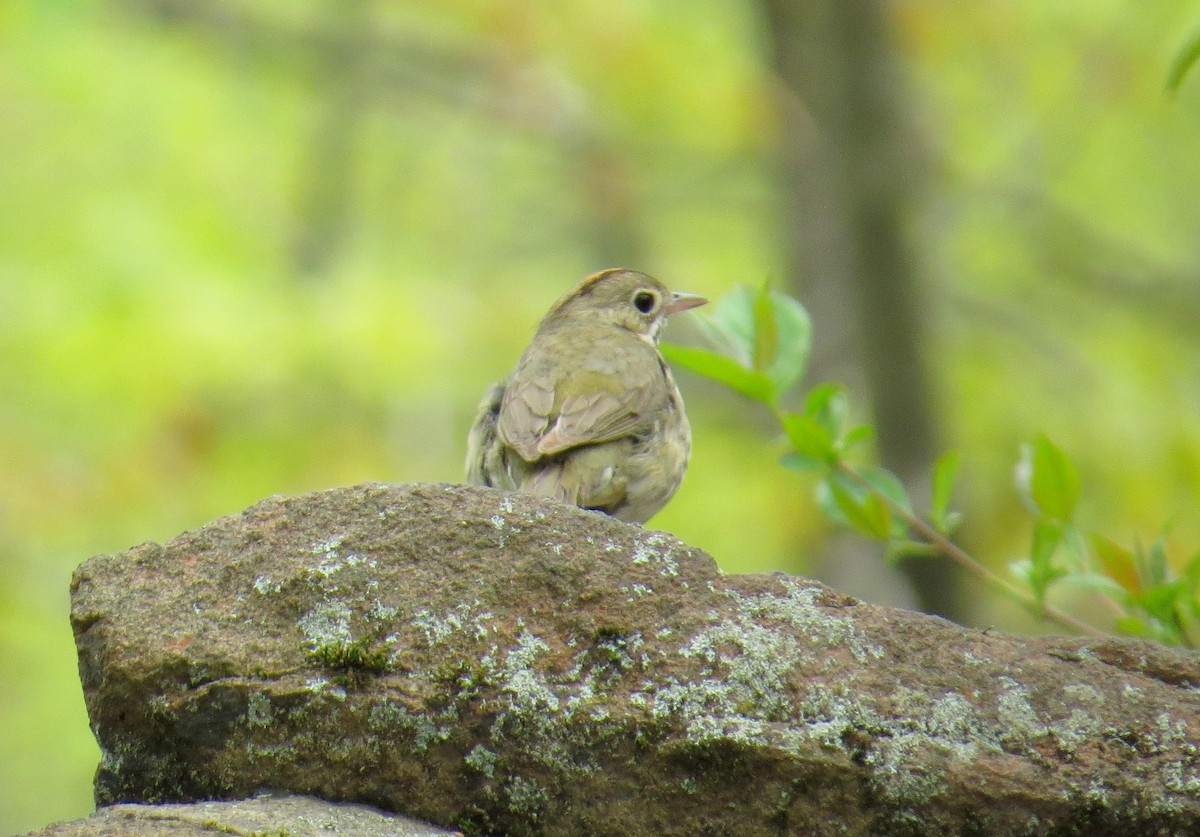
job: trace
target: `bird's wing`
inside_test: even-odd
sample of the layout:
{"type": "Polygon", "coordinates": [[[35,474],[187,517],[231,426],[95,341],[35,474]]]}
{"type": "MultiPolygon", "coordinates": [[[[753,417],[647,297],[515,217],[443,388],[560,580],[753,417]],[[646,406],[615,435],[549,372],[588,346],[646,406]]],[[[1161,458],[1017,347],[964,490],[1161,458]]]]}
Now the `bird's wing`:
{"type": "Polygon", "coordinates": [[[655,357],[634,353],[623,362],[607,359],[611,370],[582,369],[558,376],[539,377],[516,374],[506,390],[497,431],[502,440],[529,462],[581,445],[601,443],[633,434],[665,397],[660,379],[661,371],[655,357]]]}
{"type": "Polygon", "coordinates": [[[499,438],[527,461],[532,462],[540,457],[536,446],[549,427],[554,410],[555,391],[552,381],[522,375],[517,372],[509,382],[505,392],[496,428],[499,438]]]}

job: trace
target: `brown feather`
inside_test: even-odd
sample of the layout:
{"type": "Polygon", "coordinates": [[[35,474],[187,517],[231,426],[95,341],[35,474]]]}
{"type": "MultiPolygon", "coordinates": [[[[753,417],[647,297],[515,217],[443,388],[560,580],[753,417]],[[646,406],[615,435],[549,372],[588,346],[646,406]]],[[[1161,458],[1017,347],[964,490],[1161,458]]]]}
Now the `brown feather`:
{"type": "Polygon", "coordinates": [[[627,521],[645,522],[671,498],[682,479],[690,451],[690,429],[670,371],[656,347],[659,326],[671,309],[672,294],[656,280],[634,271],[608,270],[592,275],[553,305],[505,385],[498,385],[485,398],[469,438],[468,475],[472,482],[500,488],[514,489],[605,512],[627,521]],[[647,290],[656,301],[657,308],[644,310],[634,307],[635,296],[647,290]]]}

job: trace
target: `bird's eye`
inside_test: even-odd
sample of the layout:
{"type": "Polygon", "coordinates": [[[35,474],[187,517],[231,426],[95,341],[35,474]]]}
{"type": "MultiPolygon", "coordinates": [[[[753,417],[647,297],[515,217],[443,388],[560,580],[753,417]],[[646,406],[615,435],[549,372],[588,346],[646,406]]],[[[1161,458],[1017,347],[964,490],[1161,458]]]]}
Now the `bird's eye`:
{"type": "Polygon", "coordinates": [[[658,300],[657,295],[650,291],[643,290],[636,293],[633,299],[634,306],[642,313],[646,314],[650,313],[655,307],[658,300]]]}

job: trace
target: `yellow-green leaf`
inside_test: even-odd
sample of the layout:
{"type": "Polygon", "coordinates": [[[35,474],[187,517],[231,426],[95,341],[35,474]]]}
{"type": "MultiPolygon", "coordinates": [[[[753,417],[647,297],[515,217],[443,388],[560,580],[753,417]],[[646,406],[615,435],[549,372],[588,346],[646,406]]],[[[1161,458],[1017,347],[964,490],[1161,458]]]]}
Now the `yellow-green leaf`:
{"type": "Polygon", "coordinates": [[[753,399],[766,404],[774,404],[776,399],[774,384],[765,374],[746,368],[733,359],[709,350],[693,347],[663,344],[660,348],[669,362],[724,384],[753,399]]]}
{"type": "Polygon", "coordinates": [[[760,372],[766,372],[775,359],[778,351],[778,333],[773,299],[768,285],[764,284],[755,295],[753,306],[754,340],[753,369],[760,372]]]}
{"type": "Polygon", "coordinates": [[[810,416],[799,413],[785,413],[781,418],[784,430],[792,447],[797,453],[819,461],[828,462],[835,458],[837,453],[833,438],[827,428],[810,416]]]}
{"type": "Polygon", "coordinates": [[[934,527],[942,534],[946,534],[950,529],[949,507],[959,466],[960,457],[957,451],[949,451],[938,458],[934,464],[931,495],[931,516],[934,527]]]}
{"type": "Polygon", "coordinates": [[[1069,521],[1073,514],[1080,494],[1080,478],[1072,463],[1056,445],[1043,435],[1038,438],[1033,445],[1029,486],[1030,494],[1037,508],[1044,516],[1063,522],[1069,521]]]}
{"type": "Polygon", "coordinates": [[[1167,85],[1168,90],[1173,91],[1178,89],[1186,76],[1192,68],[1200,59],[1200,26],[1196,27],[1188,37],[1176,55],[1168,74],[1167,85]]]}
{"type": "Polygon", "coordinates": [[[1091,546],[1096,555],[1105,574],[1126,591],[1136,594],[1141,592],[1142,585],[1138,575],[1135,556],[1132,551],[1121,546],[1103,535],[1093,534],[1090,539],[1091,546]]]}

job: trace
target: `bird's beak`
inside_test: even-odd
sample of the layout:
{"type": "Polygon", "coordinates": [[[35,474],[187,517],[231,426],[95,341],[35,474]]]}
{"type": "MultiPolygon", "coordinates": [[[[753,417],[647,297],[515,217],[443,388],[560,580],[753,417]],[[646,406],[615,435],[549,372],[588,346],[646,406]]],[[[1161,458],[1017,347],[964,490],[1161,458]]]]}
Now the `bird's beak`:
{"type": "Polygon", "coordinates": [[[663,310],[668,316],[676,313],[707,304],[708,300],[700,295],[681,292],[676,292],[672,294],[672,300],[664,306],[663,310]]]}

